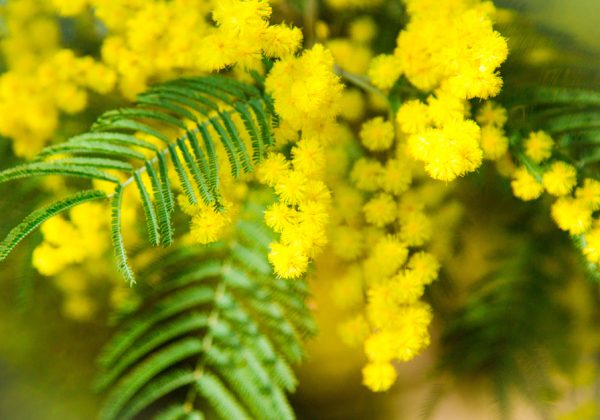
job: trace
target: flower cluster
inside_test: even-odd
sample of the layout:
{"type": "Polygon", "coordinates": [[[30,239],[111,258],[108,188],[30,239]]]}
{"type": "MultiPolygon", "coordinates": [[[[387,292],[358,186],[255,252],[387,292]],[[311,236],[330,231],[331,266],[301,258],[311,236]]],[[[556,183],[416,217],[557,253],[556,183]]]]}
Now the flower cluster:
{"type": "Polygon", "coordinates": [[[276,113],[280,116],[286,129],[290,134],[288,139],[293,139],[296,132],[301,130],[304,136],[327,140],[330,136],[331,128],[339,111],[339,102],[342,90],[342,86],[338,78],[333,72],[334,61],[331,52],[318,43],[311,49],[306,51],[299,57],[289,57],[276,62],[269,74],[265,83],[266,90],[273,96],[276,113]]]}
{"type": "Polygon", "coordinates": [[[263,53],[270,57],[282,57],[294,53],[300,46],[302,39],[301,30],[283,24],[270,26],[268,22],[272,9],[266,0],[226,0],[213,3],[207,0],[143,1],[102,1],[92,0],[97,15],[109,28],[110,34],[104,42],[102,49],[103,60],[119,73],[121,89],[128,98],[145,89],[147,83],[152,80],[171,78],[179,74],[208,72],[220,70],[237,63],[246,68],[258,68],[263,53]],[[216,26],[211,25],[205,17],[211,12],[216,26]]]}
{"type": "Polygon", "coordinates": [[[482,132],[477,124],[469,118],[468,100],[475,98],[486,99],[496,95],[503,84],[495,69],[507,58],[507,43],[492,27],[493,6],[486,2],[411,0],[406,3],[411,21],[398,37],[394,56],[380,56],[373,60],[369,72],[376,86],[389,89],[402,73],[416,87],[425,92],[432,92],[425,102],[415,99],[404,101],[397,113],[397,122],[401,130],[408,137],[407,150],[414,159],[424,162],[427,173],[434,179],[449,181],[473,171],[480,166],[484,155],[482,148],[487,148],[487,156],[491,158],[503,153],[501,148],[491,151],[492,143],[503,135],[490,125],[482,132]]]}
{"type": "Polygon", "coordinates": [[[386,391],[396,380],[396,371],[391,362],[411,360],[429,344],[428,329],[432,316],[429,306],[420,300],[426,286],[437,278],[439,263],[433,253],[417,249],[428,245],[434,228],[434,220],[425,213],[426,202],[436,208],[446,192],[442,190],[429,188],[429,180],[421,175],[405,152],[405,143],[396,139],[394,124],[382,117],[374,117],[364,122],[358,133],[365,153],[353,162],[348,173],[334,162],[351,160],[347,144],[342,144],[339,151],[330,151],[327,167],[335,201],[331,231],[331,253],[350,266],[333,287],[334,302],[349,310],[348,319],[340,328],[341,337],[349,344],[363,344],[368,363],[363,370],[363,383],[374,391],[386,391]]]}
{"type": "Polygon", "coordinates": [[[108,302],[111,308],[123,309],[129,305],[135,304],[136,298],[131,288],[124,284],[119,277],[114,275],[109,265],[103,264],[98,260],[91,260],[82,266],[74,265],[66,267],[52,278],[52,283],[62,295],[61,311],[64,317],[79,322],[88,322],[94,319],[102,309],[97,297],[98,292],[106,290],[107,285],[109,289],[108,302]]]}
{"type": "MultiPolygon", "coordinates": [[[[109,280],[109,305],[114,308],[121,308],[131,302],[134,297],[132,291],[121,279],[116,270],[102,261],[109,254],[110,242],[110,219],[107,203],[86,203],[70,209],[68,217],[56,216],[42,223],[41,230],[43,240],[33,251],[32,266],[41,274],[52,278],[54,284],[63,295],[62,312],[65,317],[78,321],[89,321],[99,308],[97,300],[93,295],[99,290],[105,289],[109,280]]],[[[125,240],[131,245],[137,244],[140,238],[135,223],[141,205],[131,190],[125,190],[122,211],[123,225],[129,227],[123,231],[125,240]]],[[[108,194],[112,191],[113,183],[104,181],[93,182],[96,189],[104,190],[108,194]]],[[[45,187],[49,189],[64,188],[64,185],[57,185],[52,182],[46,182],[45,187]]],[[[144,181],[149,184],[150,180],[144,177],[144,181]]]]}
{"type": "MultiPolygon", "coordinates": [[[[421,186],[408,193],[407,189],[411,183],[410,170],[406,161],[402,164],[395,158],[390,158],[391,164],[397,166],[398,174],[405,172],[405,188],[394,187],[397,193],[385,193],[380,189],[370,192],[338,182],[334,190],[336,212],[332,213],[335,221],[331,234],[332,250],[335,257],[350,265],[333,287],[333,295],[335,303],[348,311],[348,320],[339,327],[343,340],[350,345],[363,345],[369,362],[363,370],[363,383],[375,392],[389,389],[396,379],[396,371],[391,362],[410,360],[420,353],[429,343],[428,327],[432,316],[429,306],[420,300],[426,286],[436,279],[439,266],[437,254],[443,258],[445,251],[440,248],[444,242],[443,238],[430,244],[429,240],[434,229],[449,232],[448,218],[453,207],[438,206],[447,192],[432,187],[427,179],[420,179],[421,186]],[[385,209],[386,217],[384,221],[379,218],[369,219],[370,208],[375,203],[385,209]],[[352,213],[352,207],[360,205],[366,196],[368,200],[360,214],[352,213]],[[424,206],[437,209],[437,215],[433,218],[426,215],[424,206]],[[417,249],[426,246],[428,251],[417,249]]],[[[386,185],[383,165],[375,174],[381,185],[386,185]]],[[[364,165],[364,157],[354,165],[353,174],[358,165],[364,165]]]]}
{"type": "Polygon", "coordinates": [[[180,208],[191,217],[190,234],[194,242],[201,244],[208,244],[219,240],[223,238],[225,230],[230,227],[232,221],[230,205],[223,209],[218,209],[214,206],[208,205],[201,203],[194,205],[190,205],[186,200],[184,196],[180,194],[179,199],[180,208]]]}
{"type": "Polygon", "coordinates": [[[18,156],[32,157],[50,140],[58,127],[61,114],[74,114],[80,112],[86,107],[88,92],[92,91],[101,94],[107,94],[113,89],[116,78],[114,71],[91,57],[76,57],[72,50],[61,48],[59,28],[51,7],[45,2],[30,0],[15,0],[2,7],[2,16],[7,23],[7,36],[2,41],[2,51],[6,59],[9,71],[0,76],[0,134],[12,138],[14,151],[18,156]]]}
{"type": "Polygon", "coordinates": [[[406,28],[398,36],[395,54],[400,60],[403,73],[413,85],[424,91],[428,91],[438,88],[460,99],[482,98],[486,99],[499,93],[503,82],[495,71],[506,58],[508,52],[506,40],[497,32],[493,30],[491,18],[495,12],[494,7],[490,2],[463,0],[405,0],[410,20],[406,28]]]}
{"type": "Polygon", "coordinates": [[[595,211],[600,210],[600,181],[592,178],[578,179],[578,171],[574,166],[562,160],[553,157],[554,141],[548,134],[542,131],[538,131],[530,133],[523,143],[524,158],[525,164],[513,170],[511,185],[514,195],[520,199],[526,201],[534,200],[540,197],[544,192],[556,198],[550,210],[552,217],[560,229],[568,232],[572,235],[580,237],[584,254],[590,263],[596,264],[600,263],[599,245],[600,219],[594,216],[595,211]]]}
{"type": "Polygon", "coordinates": [[[271,9],[267,0],[231,0],[215,2],[215,6],[208,0],[141,1],[137,0],[55,0],[48,2],[41,0],[14,0],[0,9],[7,24],[8,37],[2,41],[2,50],[10,71],[0,76],[0,134],[12,138],[16,155],[32,158],[51,139],[58,128],[61,115],[78,113],[86,109],[88,90],[105,96],[117,85],[121,93],[128,99],[133,99],[152,82],[171,79],[177,76],[215,71],[237,64],[245,68],[259,69],[262,56],[277,58],[291,55],[301,46],[302,36],[301,30],[283,24],[268,25],[271,9]],[[107,36],[96,34],[101,45],[101,61],[88,56],[78,57],[73,50],[61,46],[59,17],[77,18],[91,13],[108,29],[107,36]],[[211,13],[215,24],[211,24],[205,17],[211,13]]]}
{"type": "Polygon", "coordinates": [[[440,264],[451,253],[452,233],[462,210],[456,202],[444,202],[451,188],[430,180],[450,181],[477,169],[484,159],[497,161],[507,155],[509,142],[503,128],[508,115],[505,109],[491,102],[485,102],[477,108],[476,120],[472,117],[469,99],[486,99],[497,94],[502,84],[496,71],[507,55],[506,41],[492,27],[493,8],[487,3],[467,1],[445,1],[414,0],[406,2],[410,22],[398,37],[396,52],[373,57],[370,46],[377,29],[369,27],[367,18],[356,19],[349,27],[348,38],[335,38],[329,42],[338,66],[356,80],[359,87],[364,87],[365,77],[380,93],[367,98],[355,88],[343,91],[341,116],[351,124],[361,123],[357,131],[363,150],[358,159],[353,151],[351,128],[339,135],[340,146],[327,148],[327,178],[333,190],[334,202],[331,232],[331,252],[324,257],[330,259],[332,254],[349,266],[333,287],[334,301],[348,312],[348,320],[340,328],[342,338],[350,345],[363,345],[368,361],[363,370],[363,384],[375,391],[386,391],[396,380],[393,361],[407,361],[419,354],[429,343],[428,327],[432,318],[431,309],[421,299],[426,286],[436,279],[440,264]],[[400,103],[394,116],[395,105],[381,99],[389,92],[393,102],[400,103]],[[425,173],[415,165],[415,160],[424,162],[425,173]],[[415,87],[430,96],[415,95],[415,87]],[[365,119],[366,112],[373,112],[376,116],[365,119]],[[437,240],[429,241],[435,231],[437,240]],[[388,118],[379,115],[388,112],[388,118]]]}
{"type": "Polygon", "coordinates": [[[505,156],[508,150],[509,142],[504,130],[504,126],[507,120],[507,110],[491,101],[487,101],[478,111],[476,121],[481,125],[481,138],[480,142],[484,158],[493,161],[497,161],[505,156]]]}
{"type": "Polygon", "coordinates": [[[310,258],[314,258],[326,243],[325,228],[328,219],[330,200],[330,192],[324,182],[325,162],[324,146],[330,139],[334,128],[341,88],[338,78],[333,73],[333,60],[330,52],[318,44],[299,57],[288,57],[275,64],[265,83],[267,91],[273,96],[275,109],[286,125],[287,139],[295,141],[290,163],[282,153],[272,152],[257,170],[258,181],[274,188],[278,201],[270,206],[265,214],[266,224],[281,235],[279,241],[272,243],[269,258],[277,275],[286,278],[296,278],[306,272],[310,258]]]}

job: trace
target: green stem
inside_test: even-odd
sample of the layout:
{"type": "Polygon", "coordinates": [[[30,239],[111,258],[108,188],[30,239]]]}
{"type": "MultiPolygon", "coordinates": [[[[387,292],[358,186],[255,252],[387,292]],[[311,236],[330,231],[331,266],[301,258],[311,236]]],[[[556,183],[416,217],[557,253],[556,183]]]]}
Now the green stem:
{"type": "Polygon", "coordinates": [[[310,48],[314,45],[316,38],[316,22],[318,14],[318,4],[316,0],[307,0],[303,13],[304,29],[306,33],[306,48],[310,48]]]}
{"type": "MultiPolygon", "coordinates": [[[[217,288],[214,298],[215,305],[208,318],[208,322],[209,332],[203,337],[202,353],[196,364],[194,371],[194,374],[197,380],[203,375],[205,367],[205,361],[212,346],[214,339],[210,329],[219,319],[219,311],[217,308],[217,303],[224,293],[226,288],[224,281],[217,288]]],[[[183,406],[184,410],[189,413],[193,411],[195,400],[197,395],[196,386],[189,386],[187,394],[183,406]]],[[[222,272],[229,268],[229,264],[225,263],[221,269],[222,272]]]]}
{"type": "Polygon", "coordinates": [[[334,67],[334,72],[338,75],[352,84],[372,94],[377,95],[383,98],[388,99],[386,94],[378,89],[369,82],[368,78],[348,72],[336,64],[334,67]]]}

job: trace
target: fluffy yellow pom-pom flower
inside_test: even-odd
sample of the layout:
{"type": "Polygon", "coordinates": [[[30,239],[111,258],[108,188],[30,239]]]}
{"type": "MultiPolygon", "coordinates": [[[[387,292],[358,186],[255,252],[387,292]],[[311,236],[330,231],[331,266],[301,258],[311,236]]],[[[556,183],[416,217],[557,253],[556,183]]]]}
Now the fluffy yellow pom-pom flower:
{"type": "Polygon", "coordinates": [[[273,203],[265,212],[265,223],[276,232],[280,233],[294,224],[298,222],[299,216],[298,211],[297,211],[284,203],[273,203]]]}
{"type": "Polygon", "coordinates": [[[46,276],[53,276],[59,273],[66,266],[72,262],[72,260],[66,256],[61,248],[54,247],[48,243],[42,243],[34,249],[32,257],[32,263],[39,273],[46,276]]]}
{"type": "Polygon", "coordinates": [[[537,181],[535,177],[524,167],[520,167],[513,174],[513,178],[511,185],[514,195],[522,200],[527,201],[533,200],[539,197],[543,191],[543,187],[541,183],[537,181]]]}
{"type": "Polygon", "coordinates": [[[577,189],[575,193],[576,197],[581,200],[587,204],[595,211],[600,209],[600,182],[594,179],[586,178],[582,186],[577,189]]]}
{"type": "Polygon", "coordinates": [[[342,259],[349,261],[354,260],[362,254],[363,250],[363,235],[360,230],[347,226],[340,226],[333,232],[332,239],[333,249],[334,253],[342,259]]]}
{"type": "Polygon", "coordinates": [[[322,45],[317,44],[311,50],[305,50],[301,57],[291,56],[275,63],[265,82],[265,89],[273,96],[275,110],[282,120],[287,122],[292,128],[304,130],[332,122],[339,111],[339,101],[343,87],[333,71],[333,57],[330,51],[326,50],[322,45]]]}
{"type": "Polygon", "coordinates": [[[426,285],[432,282],[437,278],[440,266],[439,262],[435,256],[426,252],[421,251],[412,255],[409,260],[407,265],[421,282],[426,285]]]}
{"type": "Polygon", "coordinates": [[[245,1],[233,0],[222,0],[215,3],[215,7],[212,13],[213,20],[224,30],[231,32],[238,32],[243,33],[255,28],[263,26],[266,19],[270,17],[271,13],[271,8],[267,0],[249,0],[245,1]]]}
{"type": "Polygon", "coordinates": [[[408,162],[402,161],[398,159],[388,159],[382,171],[378,180],[379,185],[382,190],[391,194],[398,195],[406,191],[410,186],[412,179],[412,174],[408,162]]]}
{"type": "Polygon", "coordinates": [[[223,231],[231,222],[230,218],[225,211],[221,212],[218,211],[212,207],[206,206],[201,206],[200,210],[192,217],[190,233],[196,242],[203,244],[207,244],[220,239],[223,231]]]}
{"type": "Polygon", "coordinates": [[[481,128],[481,146],[484,154],[484,158],[490,160],[497,160],[503,156],[508,150],[508,139],[505,135],[502,129],[492,125],[488,125],[481,128]]]}
{"type": "Polygon", "coordinates": [[[431,129],[420,135],[413,135],[408,139],[408,152],[417,159],[425,162],[425,169],[432,178],[444,181],[451,181],[458,177],[475,170],[480,166],[483,158],[483,153],[479,145],[480,137],[480,128],[473,120],[457,120],[449,123],[441,129],[431,129]]]}
{"type": "Polygon", "coordinates": [[[591,227],[592,219],[592,210],[586,203],[581,200],[568,197],[561,197],[552,205],[551,214],[560,229],[567,231],[574,235],[583,233],[591,227]]]}
{"type": "Polygon", "coordinates": [[[362,369],[363,379],[363,384],[373,391],[376,392],[380,392],[388,390],[394,383],[396,381],[397,375],[396,371],[392,364],[388,363],[369,363],[362,369]]]}
{"type": "Polygon", "coordinates": [[[491,101],[487,101],[478,111],[477,114],[476,121],[482,125],[490,125],[496,127],[503,127],[507,120],[507,113],[506,109],[498,105],[491,101]]]}
{"type": "Polygon", "coordinates": [[[531,132],[524,144],[526,156],[533,160],[534,162],[539,163],[547,159],[551,156],[554,142],[552,138],[543,131],[531,132]]]}
{"type": "Polygon", "coordinates": [[[400,76],[402,72],[400,59],[394,55],[378,55],[369,63],[368,75],[373,85],[382,90],[389,90],[400,76]]]}
{"type": "Polygon", "coordinates": [[[319,178],[322,176],[325,166],[325,155],[322,145],[317,140],[311,139],[301,139],[298,143],[292,150],[294,170],[299,172],[310,178],[319,178]]]}
{"type": "Polygon", "coordinates": [[[429,344],[430,339],[428,329],[432,316],[431,309],[427,304],[420,302],[411,305],[401,307],[398,312],[398,325],[395,325],[400,336],[403,344],[398,350],[396,357],[400,360],[405,361],[412,359],[425,347],[429,344]]]}
{"type": "Polygon", "coordinates": [[[430,122],[427,105],[417,99],[407,101],[400,106],[396,115],[396,120],[400,128],[404,133],[411,134],[418,133],[426,129],[430,122]]]}
{"type": "Polygon", "coordinates": [[[362,158],[356,161],[351,172],[350,177],[357,188],[364,191],[376,191],[379,187],[378,181],[383,170],[381,163],[374,159],[362,158]]]}
{"type": "Polygon", "coordinates": [[[418,299],[424,294],[424,285],[418,275],[411,270],[405,270],[391,278],[390,284],[392,288],[394,301],[398,304],[412,304],[418,301],[418,299]]]}
{"type": "Polygon", "coordinates": [[[349,30],[350,36],[353,40],[364,43],[371,41],[377,34],[377,25],[373,18],[369,16],[365,16],[356,19],[351,22],[349,30]]]}
{"type": "Polygon", "coordinates": [[[270,251],[268,258],[274,268],[275,273],[282,278],[297,278],[305,272],[308,266],[308,258],[301,246],[297,244],[290,244],[286,245],[276,242],[270,243],[270,251]]]}
{"type": "Polygon", "coordinates": [[[548,193],[555,196],[562,196],[571,192],[577,182],[577,171],[573,166],[561,161],[553,163],[547,171],[543,174],[542,183],[548,193]]]}
{"type": "Polygon", "coordinates": [[[365,343],[365,353],[370,361],[375,362],[389,362],[394,358],[396,345],[394,335],[387,332],[378,332],[368,337],[365,343]]]}
{"type": "Polygon", "coordinates": [[[275,191],[282,200],[284,202],[288,204],[295,205],[300,203],[305,199],[307,188],[307,177],[303,174],[297,171],[289,171],[281,177],[275,185],[275,191]]]}
{"type": "Polygon", "coordinates": [[[383,151],[390,148],[394,140],[394,131],[393,126],[390,122],[385,120],[381,117],[376,117],[364,123],[361,128],[360,135],[362,143],[368,150],[375,151],[383,151]]]}
{"type": "Polygon", "coordinates": [[[256,172],[256,176],[261,183],[271,186],[275,186],[276,183],[285,176],[289,168],[289,164],[284,155],[280,153],[270,153],[257,167],[256,172]]]}
{"type": "Polygon", "coordinates": [[[584,254],[589,261],[596,264],[600,264],[600,227],[596,227],[589,232],[585,236],[585,245],[583,249],[584,254]]]}
{"type": "Polygon", "coordinates": [[[397,208],[396,203],[391,195],[383,193],[380,193],[364,205],[363,209],[366,221],[374,226],[381,227],[393,222],[397,216],[397,208]]]}
{"type": "Polygon", "coordinates": [[[388,235],[378,240],[372,248],[368,258],[364,263],[366,280],[371,283],[376,283],[390,276],[394,275],[406,260],[408,254],[408,250],[405,244],[399,241],[396,237],[388,235]]]}
{"type": "Polygon", "coordinates": [[[267,57],[272,57],[279,58],[288,56],[296,52],[301,45],[303,37],[302,32],[299,28],[294,27],[290,27],[284,24],[273,25],[266,28],[263,34],[263,43],[264,41],[263,51],[267,57]]]}
{"type": "Polygon", "coordinates": [[[399,238],[409,246],[420,246],[430,239],[432,234],[432,225],[430,220],[423,212],[415,211],[403,216],[399,218],[400,231],[399,238]]]}
{"type": "Polygon", "coordinates": [[[344,90],[340,102],[341,103],[340,116],[350,122],[358,122],[364,117],[366,106],[363,93],[357,89],[348,88],[344,90]]]}
{"type": "Polygon", "coordinates": [[[459,120],[463,120],[467,113],[466,101],[439,89],[434,95],[430,95],[427,99],[427,114],[432,122],[439,127],[441,127],[453,121],[459,120]]]}

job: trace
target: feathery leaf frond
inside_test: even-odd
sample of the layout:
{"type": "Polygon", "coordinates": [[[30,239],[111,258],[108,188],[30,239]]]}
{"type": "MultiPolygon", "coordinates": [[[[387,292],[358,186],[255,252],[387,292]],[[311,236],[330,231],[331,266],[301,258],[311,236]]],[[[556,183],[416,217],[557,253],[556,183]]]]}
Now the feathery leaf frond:
{"type": "MultiPolygon", "coordinates": [[[[253,170],[252,163],[260,163],[266,152],[266,148],[273,143],[270,131],[272,115],[268,113],[267,97],[257,88],[223,76],[208,76],[178,79],[157,85],[140,95],[135,106],[106,112],[94,123],[90,132],[75,136],[66,142],[45,148],[34,161],[0,172],[0,182],[35,176],[55,175],[113,182],[115,186],[114,193],[107,195],[112,198],[112,237],[119,268],[129,282],[134,283],[134,275],[126,260],[120,223],[120,208],[123,191],[134,182],[141,195],[150,244],[168,246],[172,244],[174,235],[172,217],[174,206],[173,191],[176,186],[171,185],[168,164],[172,162],[181,189],[191,205],[197,205],[200,200],[221,210],[219,184],[219,152],[227,156],[231,173],[235,177],[253,170]],[[153,194],[147,192],[141,176],[145,171],[149,177],[153,194]],[[242,135],[243,131],[250,140],[247,147],[242,135]]],[[[6,240],[2,252],[2,259],[22,237],[13,233],[6,240]]],[[[28,217],[26,226],[38,227],[28,217]]],[[[66,203],[57,203],[58,209],[66,203]]],[[[69,206],[79,204],[69,201],[69,206]]]]}
{"type": "MultiPolygon", "coordinates": [[[[107,346],[98,361],[104,369],[96,384],[97,389],[107,389],[108,393],[101,419],[127,419],[150,412],[156,407],[171,407],[157,418],[176,418],[175,414],[197,409],[208,417],[231,418],[290,419],[295,417],[286,398],[286,392],[293,391],[296,383],[290,364],[302,358],[301,338],[314,331],[314,322],[305,303],[306,291],[294,283],[275,278],[266,259],[266,243],[248,236],[247,225],[258,226],[262,212],[257,209],[253,214],[256,220],[238,222],[236,239],[216,246],[184,248],[176,247],[151,266],[152,271],[164,272],[163,281],[155,286],[142,285],[143,305],[134,313],[128,316],[107,346]],[[171,404],[179,399],[179,408],[171,404]],[[279,298],[284,292],[287,302],[279,298]]],[[[265,235],[272,235],[264,228],[265,235]]]]}
{"type": "Polygon", "coordinates": [[[102,191],[96,190],[83,191],[71,196],[34,211],[23,220],[19,225],[12,229],[4,240],[0,244],[0,261],[4,260],[15,246],[26,236],[45,221],[54,216],[77,205],[90,201],[107,198],[106,194],[102,191]]]}

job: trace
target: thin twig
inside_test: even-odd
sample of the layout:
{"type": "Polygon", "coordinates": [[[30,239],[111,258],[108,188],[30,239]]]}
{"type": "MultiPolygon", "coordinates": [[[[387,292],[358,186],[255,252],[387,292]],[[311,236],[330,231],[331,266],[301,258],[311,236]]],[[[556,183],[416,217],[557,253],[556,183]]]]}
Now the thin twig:
{"type": "Polygon", "coordinates": [[[364,77],[348,72],[336,64],[334,66],[334,72],[341,77],[356,86],[361,88],[366,91],[375,95],[381,96],[387,100],[387,95],[369,83],[368,79],[364,77]]]}
{"type": "Polygon", "coordinates": [[[303,13],[304,29],[306,33],[306,48],[310,48],[314,45],[316,38],[316,24],[318,13],[318,2],[315,0],[307,0],[305,6],[303,13]]]}

